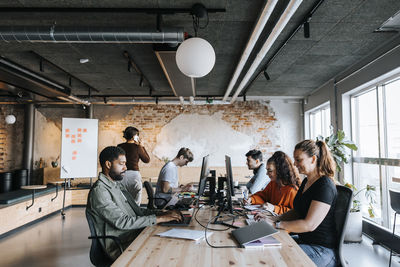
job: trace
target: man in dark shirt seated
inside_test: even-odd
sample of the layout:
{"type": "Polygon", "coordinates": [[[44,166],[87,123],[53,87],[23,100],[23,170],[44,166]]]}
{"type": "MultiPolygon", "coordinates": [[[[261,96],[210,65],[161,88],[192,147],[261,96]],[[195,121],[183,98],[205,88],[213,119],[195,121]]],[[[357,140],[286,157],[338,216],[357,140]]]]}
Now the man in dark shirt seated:
{"type": "MultiPolygon", "coordinates": [[[[180,221],[182,217],[180,213],[175,211],[164,212],[157,216],[154,211],[140,208],[135,202],[133,198],[119,182],[123,177],[123,175],[126,170],[126,162],[125,151],[121,148],[113,146],[108,146],[100,154],[99,158],[102,169],[98,179],[89,192],[86,210],[94,217],[95,228],[98,235],[106,236],[107,235],[119,237],[125,250],[130,244],[140,233],[146,226],[151,226],[157,223],[166,222],[174,220],[180,221]]],[[[112,240],[107,239],[101,242],[103,246],[111,258],[115,260],[119,256],[120,252],[112,240]]]]}

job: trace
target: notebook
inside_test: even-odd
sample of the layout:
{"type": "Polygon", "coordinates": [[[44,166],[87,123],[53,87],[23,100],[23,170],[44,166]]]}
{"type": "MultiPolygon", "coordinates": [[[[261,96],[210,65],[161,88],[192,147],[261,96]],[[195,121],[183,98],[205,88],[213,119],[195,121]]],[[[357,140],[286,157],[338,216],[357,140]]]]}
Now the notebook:
{"type": "MultiPolygon", "coordinates": [[[[158,235],[162,237],[178,238],[182,239],[186,239],[193,240],[197,241],[205,237],[204,231],[197,230],[193,230],[181,229],[174,228],[165,232],[157,234],[158,235]]],[[[208,232],[207,235],[208,238],[212,233],[213,232],[208,232]]]]}
{"type": "Polygon", "coordinates": [[[281,242],[271,236],[266,236],[268,237],[261,238],[257,240],[247,243],[242,246],[245,248],[258,248],[275,247],[279,247],[281,246],[281,242]]]}
{"type": "Polygon", "coordinates": [[[278,232],[275,228],[268,223],[264,221],[259,221],[248,226],[244,227],[234,230],[231,232],[233,236],[240,245],[242,247],[248,243],[252,242],[261,238],[263,238],[269,236],[278,232]]]}

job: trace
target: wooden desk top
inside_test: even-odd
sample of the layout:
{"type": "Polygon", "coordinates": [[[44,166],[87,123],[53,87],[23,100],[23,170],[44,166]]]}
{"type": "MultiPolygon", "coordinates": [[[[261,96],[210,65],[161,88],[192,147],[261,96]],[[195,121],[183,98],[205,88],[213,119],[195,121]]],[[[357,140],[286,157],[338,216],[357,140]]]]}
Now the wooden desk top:
{"type": "MultiPolygon", "coordinates": [[[[285,231],[281,231],[273,236],[282,243],[282,247],[272,247],[261,249],[227,248],[212,248],[208,246],[204,239],[197,243],[195,241],[179,239],[163,238],[155,235],[168,230],[172,227],[158,226],[148,227],[140,234],[114,263],[112,266],[174,266],[193,267],[202,266],[206,267],[215,266],[307,266],[316,266],[289,235],[285,231]]],[[[231,230],[225,231],[214,231],[210,238],[208,239],[211,244],[216,246],[231,245],[236,245],[235,241],[231,238],[230,234],[231,230]]],[[[204,226],[210,218],[211,214],[216,214],[216,211],[210,211],[209,207],[205,207],[199,211],[197,218],[204,226]]],[[[184,229],[204,230],[193,217],[190,227],[184,229]]],[[[213,228],[226,228],[225,226],[209,224],[213,228]]]]}
{"type": "Polygon", "coordinates": [[[28,185],[26,186],[21,186],[21,189],[29,190],[40,189],[44,189],[48,187],[45,185],[28,185]]]}

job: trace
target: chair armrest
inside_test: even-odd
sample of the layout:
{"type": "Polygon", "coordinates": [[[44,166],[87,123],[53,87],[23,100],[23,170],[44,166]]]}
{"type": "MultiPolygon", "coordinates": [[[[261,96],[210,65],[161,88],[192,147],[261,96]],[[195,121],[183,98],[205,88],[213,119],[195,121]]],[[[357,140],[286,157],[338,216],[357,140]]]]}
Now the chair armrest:
{"type": "Polygon", "coordinates": [[[89,236],[88,239],[112,239],[117,245],[122,255],[123,251],[121,242],[119,238],[115,236],[89,236]]]}
{"type": "MultiPolygon", "coordinates": [[[[168,200],[164,198],[153,198],[153,200],[158,200],[156,199],[161,200],[163,200],[164,201],[162,205],[159,205],[162,206],[163,206],[167,204],[168,202],[168,200]]],[[[155,202],[154,204],[158,209],[159,206],[155,205],[155,202]]]]}

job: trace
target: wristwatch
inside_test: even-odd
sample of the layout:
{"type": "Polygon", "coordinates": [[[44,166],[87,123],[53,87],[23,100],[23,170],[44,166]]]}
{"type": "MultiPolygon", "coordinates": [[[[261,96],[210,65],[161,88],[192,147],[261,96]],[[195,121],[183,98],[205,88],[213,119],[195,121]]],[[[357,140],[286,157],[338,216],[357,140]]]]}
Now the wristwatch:
{"type": "Polygon", "coordinates": [[[276,221],[275,224],[275,228],[280,229],[281,229],[280,224],[281,222],[280,221],[276,221]]]}

